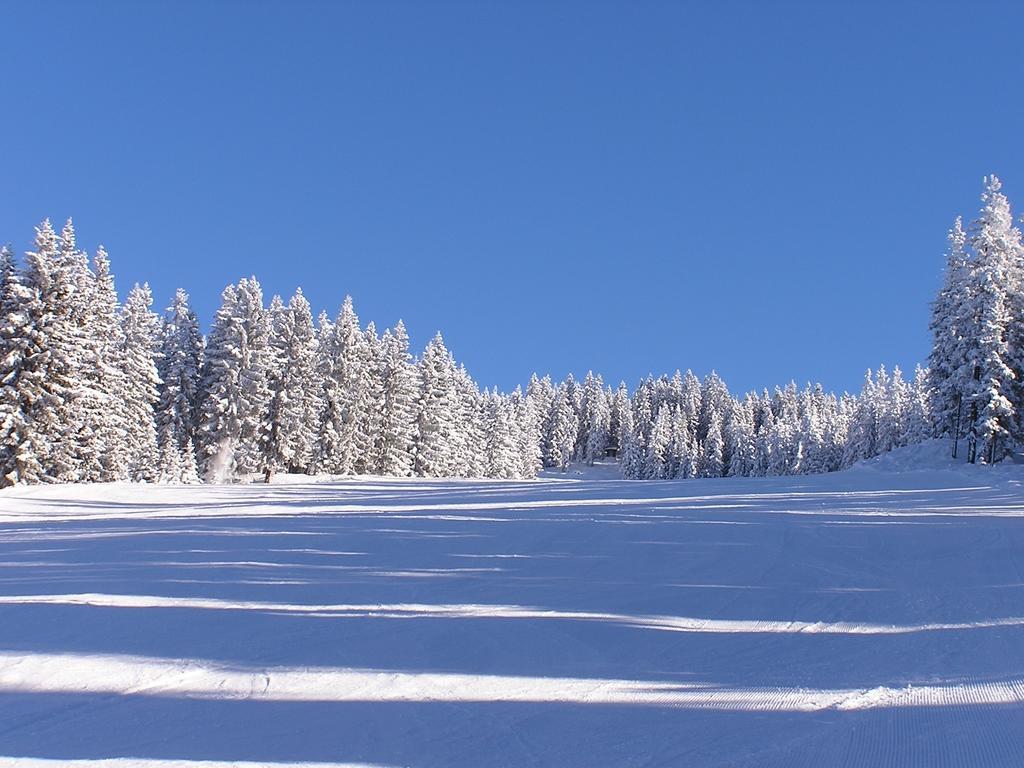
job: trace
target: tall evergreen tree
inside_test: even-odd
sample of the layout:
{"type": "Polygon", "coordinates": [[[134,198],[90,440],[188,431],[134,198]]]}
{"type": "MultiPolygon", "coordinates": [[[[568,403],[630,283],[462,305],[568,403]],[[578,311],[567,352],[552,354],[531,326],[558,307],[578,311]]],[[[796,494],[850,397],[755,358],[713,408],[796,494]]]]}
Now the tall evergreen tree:
{"type": "Polygon", "coordinates": [[[458,442],[456,434],[461,407],[461,402],[456,381],[457,370],[453,359],[444,344],[442,336],[439,332],[427,346],[418,364],[420,389],[417,401],[415,443],[415,475],[433,477],[457,476],[458,472],[458,442]]]}
{"type": "Polygon", "coordinates": [[[156,411],[158,442],[162,447],[168,440],[182,452],[187,442],[195,439],[204,343],[196,316],[190,307],[188,293],[179,288],[163,319],[160,332],[160,346],[158,358],[158,371],[161,381],[156,411]]]}
{"type": "Polygon", "coordinates": [[[44,463],[47,453],[40,431],[30,417],[38,408],[37,402],[45,396],[41,359],[45,353],[29,312],[35,297],[23,282],[9,248],[0,249],[0,487],[39,482],[47,478],[44,463]]]}
{"type": "Polygon", "coordinates": [[[135,285],[127,297],[122,312],[123,347],[121,356],[125,380],[123,409],[125,415],[126,437],[126,467],[128,478],[138,481],[152,481],[157,479],[159,460],[154,409],[158,396],[159,378],[155,362],[159,323],[158,317],[151,311],[152,297],[148,284],[135,285]]]}
{"type": "Polygon", "coordinates": [[[408,336],[403,322],[399,320],[394,330],[385,331],[381,344],[382,359],[379,372],[382,378],[381,396],[380,433],[377,441],[373,469],[377,474],[404,477],[412,474],[414,462],[414,438],[416,423],[416,401],[418,393],[416,370],[411,359],[408,336]]]}
{"type": "Polygon", "coordinates": [[[203,473],[211,480],[230,480],[242,475],[266,469],[266,414],[269,406],[268,367],[269,357],[267,316],[262,303],[262,290],[254,277],[226,287],[208,339],[202,377],[203,396],[197,433],[203,473]]]}
{"type": "Polygon", "coordinates": [[[313,462],[316,437],[316,420],[321,410],[317,363],[317,342],[310,305],[299,288],[285,308],[276,295],[270,311],[270,349],[268,375],[270,391],[268,444],[267,449],[268,471],[283,467],[294,472],[306,471],[313,462]]]}
{"type": "Polygon", "coordinates": [[[90,312],[95,355],[93,363],[96,367],[96,385],[100,393],[101,412],[98,418],[101,449],[100,461],[102,466],[101,480],[121,480],[127,478],[128,459],[126,453],[128,426],[126,413],[121,406],[128,386],[124,363],[124,334],[121,324],[119,304],[108,255],[101,245],[94,258],[95,287],[91,293],[93,305],[90,312]]]}

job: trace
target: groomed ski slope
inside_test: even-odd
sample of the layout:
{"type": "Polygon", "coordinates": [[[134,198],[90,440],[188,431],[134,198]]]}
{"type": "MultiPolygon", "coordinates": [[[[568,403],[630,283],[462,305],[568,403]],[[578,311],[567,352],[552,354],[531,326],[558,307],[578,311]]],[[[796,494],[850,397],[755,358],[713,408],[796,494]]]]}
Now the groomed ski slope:
{"type": "Polygon", "coordinates": [[[38,487],[0,493],[0,764],[23,766],[466,766],[1012,766],[1024,761],[1024,475],[1021,467],[950,467],[940,458],[945,447],[931,443],[831,476],[658,482],[604,480],[600,471],[528,482],[354,480],[204,487],[112,486],[38,487]]]}

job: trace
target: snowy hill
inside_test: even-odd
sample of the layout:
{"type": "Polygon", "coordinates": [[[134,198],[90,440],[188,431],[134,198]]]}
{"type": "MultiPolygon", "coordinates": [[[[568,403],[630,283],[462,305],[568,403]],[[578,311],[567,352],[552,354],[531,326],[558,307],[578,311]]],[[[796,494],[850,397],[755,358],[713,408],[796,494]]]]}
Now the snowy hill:
{"type": "Polygon", "coordinates": [[[1008,472],[1019,473],[1015,456],[1009,456],[998,464],[988,467],[967,464],[967,440],[960,440],[957,460],[951,457],[951,441],[947,438],[929,440],[896,449],[860,462],[856,466],[888,472],[940,471],[947,472],[982,472],[982,477],[1001,476],[1008,472]]]}
{"type": "Polygon", "coordinates": [[[607,465],[530,482],[361,479],[319,482],[293,477],[271,486],[39,486],[0,494],[0,764],[26,766],[417,766],[549,765],[554,766],[1006,766],[1024,754],[1023,468],[945,467],[938,444],[925,444],[832,475],[636,483],[606,478],[607,465]]]}

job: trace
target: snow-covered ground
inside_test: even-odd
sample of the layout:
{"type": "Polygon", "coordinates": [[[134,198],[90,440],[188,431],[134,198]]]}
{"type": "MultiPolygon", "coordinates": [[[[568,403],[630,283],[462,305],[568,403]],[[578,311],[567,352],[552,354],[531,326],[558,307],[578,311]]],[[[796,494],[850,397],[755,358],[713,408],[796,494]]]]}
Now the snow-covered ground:
{"type": "Polygon", "coordinates": [[[656,483],[609,480],[607,467],[527,482],[354,480],[209,487],[113,486],[34,487],[0,495],[0,763],[28,766],[467,766],[1019,766],[1024,749],[1024,467],[966,468],[946,464],[943,446],[932,443],[830,476],[656,483]]]}

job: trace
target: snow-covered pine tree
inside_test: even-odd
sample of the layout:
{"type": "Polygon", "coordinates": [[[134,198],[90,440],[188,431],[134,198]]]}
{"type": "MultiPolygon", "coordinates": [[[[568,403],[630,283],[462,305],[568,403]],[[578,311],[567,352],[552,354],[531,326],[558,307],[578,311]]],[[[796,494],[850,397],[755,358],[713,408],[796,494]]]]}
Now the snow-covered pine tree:
{"type": "Polygon", "coordinates": [[[484,474],[488,477],[500,479],[514,479],[521,476],[521,464],[517,427],[509,401],[495,390],[483,395],[485,463],[484,474]]]}
{"type": "Polygon", "coordinates": [[[984,206],[978,219],[972,226],[970,242],[973,254],[968,267],[968,294],[970,298],[970,319],[964,332],[966,355],[965,378],[969,379],[968,416],[969,434],[968,461],[975,461],[976,441],[982,442],[982,459],[991,463],[1005,456],[1010,438],[1016,437],[1017,414],[1011,398],[1016,388],[1016,373],[1013,368],[1014,354],[1010,348],[1011,308],[1016,300],[1009,295],[1018,288],[1020,261],[1024,258],[1020,232],[1014,225],[1009,203],[1002,193],[1000,180],[992,175],[986,179],[986,188],[982,198],[984,206]]]}
{"type": "Polygon", "coordinates": [[[68,219],[61,232],[57,260],[57,271],[62,277],[63,294],[62,305],[69,333],[65,340],[68,345],[62,354],[69,363],[74,381],[72,419],[67,425],[67,446],[73,455],[74,473],[65,479],[81,482],[93,482],[112,479],[103,459],[109,454],[104,439],[111,437],[109,428],[113,410],[104,390],[105,368],[103,341],[98,334],[95,312],[98,308],[96,301],[97,281],[89,267],[87,254],[78,248],[72,219],[68,219]]]}
{"type": "Polygon", "coordinates": [[[726,467],[723,456],[724,447],[723,432],[723,420],[719,413],[717,404],[713,400],[705,415],[707,432],[701,447],[698,470],[701,477],[709,478],[722,477],[726,467]]]}
{"type": "Polygon", "coordinates": [[[485,449],[485,436],[483,403],[479,389],[464,365],[459,365],[455,375],[455,381],[458,400],[455,437],[456,475],[463,477],[483,477],[486,470],[484,459],[485,449]]]}
{"type": "Polygon", "coordinates": [[[344,421],[344,411],[337,350],[336,327],[325,312],[321,312],[318,318],[317,339],[317,369],[321,387],[320,396],[321,410],[316,421],[317,434],[314,465],[317,472],[333,473],[337,471],[336,460],[341,453],[341,443],[344,421]]]}
{"type": "Polygon", "coordinates": [[[254,277],[226,287],[209,335],[201,381],[203,394],[197,437],[202,472],[210,481],[228,481],[264,468],[266,414],[269,403],[269,389],[267,384],[268,338],[266,312],[262,304],[262,290],[254,277]]]}
{"type": "Polygon", "coordinates": [[[645,467],[646,453],[646,447],[642,439],[635,429],[633,419],[633,409],[624,412],[620,432],[621,448],[619,458],[620,469],[622,476],[626,479],[642,479],[645,467]]]}
{"type": "Polygon", "coordinates": [[[181,482],[185,484],[199,484],[201,480],[198,469],[194,444],[190,437],[181,452],[181,482]]]}
{"type": "Polygon", "coordinates": [[[852,404],[847,442],[844,450],[843,465],[849,466],[861,460],[875,456],[877,452],[877,388],[873,373],[869,368],[865,375],[865,380],[860,394],[852,404]]]}
{"type": "Polygon", "coordinates": [[[241,399],[239,410],[241,428],[236,458],[238,472],[244,474],[267,471],[268,464],[266,452],[267,424],[266,415],[269,407],[270,395],[268,376],[272,355],[269,345],[269,320],[263,300],[262,288],[254,276],[238,282],[238,303],[239,317],[246,342],[243,346],[243,364],[239,371],[239,384],[241,399]]]}
{"type": "Polygon", "coordinates": [[[35,250],[28,253],[24,283],[29,292],[29,299],[26,305],[27,327],[32,329],[35,343],[26,360],[26,370],[21,383],[27,410],[25,416],[34,431],[39,463],[42,469],[38,479],[51,482],[71,482],[78,478],[75,439],[72,429],[75,394],[80,383],[77,377],[78,336],[71,323],[69,302],[73,301],[73,286],[69,284],[67,271],[60,264],[57,237],[48,219],[36,229],[35,250]]]}
{"type": "Polygon", "coordinates": [[[306,472],[313,461],[316,436],[316,421],[321,410],[320,395],[321,389],[317,368],[317,342],[310,305],[299,288],[286,307],[276,295],[269,311],[270,325],[270,349],[268,375],[270,394],[267,454],[269,472],[282,467],[291,472],[306,472]]]}
{"type": "Polygon", "coordinates": [[[585,413],[588,420],[586,442],[583,448],[583,459],[588,465],[592,465],[598,460],[603,458],[610,442],[611,422],[611,405],[604,389],[601,375],[591,377],[585,388],[584,399],[586,403],[585,413]]]}
{"type": "Polygon", "coordinates": [[[628,389],[625,382],[620,382],[612,400],[609,428],[609,448],[613,450],[615,455],[621,458],[625,441],[626,422],[632,422],[631,405],[628,389]]]}
{"type": "Polygon", "coordinates": [[[816,474],[824,471],[827,459],[825,448],[825,437],[822,423],[824,406],[824,394],[820,386],[813,389],[808,386],[801,395],[800,418],[798,437],[798,461],[793,471],[803,474],[816,474]]]}
{"type": "Polygon", "coordinates": [[[399,320],[394,330],[386,330],[381,341],[382,362],[380,372],[382,379],[380,429],[373,469],[378,475],[409,477],[413,471],[413,455],[418,387],[416,372],[409,350],[409,339],[403,322],[399,320]]]}
{"type": "Polygon", "coordinates": [[[41,362],[44,353],[29,313],[30,306],[34,298],[22,280],[11,250],[6,246],[0,249],[0,487],[39,482],[46,478],[45,468],[46,446],[40,443],[41,433],[31,422],[31,414],[37,411],[37,403],[45,394],[41,362]]]}
{"type": "Polygon", "coordinates": [[[932,436],[934,420],[928,410],[932,400],[930,394],[930,377],[927,370],[918,365],[915,370],[914,381],[909,385],[904,415],[903,430],[900,440],[902,445],[911,445],[922,441],[932,436]]]}
{"type": "Polygon", "coordinates": [[[122,407],[125,417],[125,459],[128,478],[135,481],[152,481],[157,479],[159,458],[154,410],[158,397],[159,378],[155,362],[155,356],[158,343],[159,319],[151,310],[152,297],[148,284],[136,284],[127,296],[122,312],[122,328],[123,344],[121,358],[125,383],[122,407]]]}
{"type": "Polygon", "coordinates": [[[510,398],[513,410],[513,416],[517,423],[519,464],[518,477],[530,479],[535,477],[542,467],[541,428],[541,415],[536,411],[537,405],[517,387],[510,398]]]}
{"type": "Polygon", "coordinates": [[[535,372],[531,377],[526,389],[526,399],[530,405],[531,412],[536,420],[536,427],[538,435],[538,448],[542,466],[551,466],[547,463],[548,459],[545,451],[550,442],[548,431],[551,424],[550,415],[555,394],[555,390],[550,377],[546,375],[540,379],[535,372]]]}
{"type": "Polygon", "coordinates": [[[161,325],[158,371],[161,381],[156,412],[158,442],[162,446],[169,440],[182,452],[187,442],[195,438],[204,342],[196,316],[190,307],[188,293],[179,288],[165,314],[161,325]]]}
{"type": "Polygon", "coordinates": [[[359,354],[360,379],[354,402],[356,418],[355,429],[355,473],[360,474],[373,473],[379,456],[379,442],[383,427],[382,422],[383,404],[384,366],[382,341],[377,334],[375,325],[371,320],[363,333],[359,354]]]}
{"type": "Polygon", "coordinates": [[[769,475],[773,460],[771,455],[772,449],[772,442],[771,438],[774,431],[775,417],[771,405],[771,399],[766,389],[758,398],[755,408],[755,437],[756,459],[752,475],[761,477],[769,475]]]}
{"type": "Polygon", "coordinates": [[[699,433],[698,425],[700,421],[702,388],[701,382],[689,368],[683,376],[682,385],[682,407],[687,418],[689,431],[692,439],[696,440],[699,433]]]}
{"type": "Polygon", "coordinates": [[[157,482],[165,484],[175,484],[181,482],[183,473],[181,449],[176,445],[174,433],[169,431],[163,434],[156,477],[157,482]]]}
{"type": "Polygon", "coordinates": [[[120,316],[120,308],[108,255],[101,245],[94,258],[95,287],[91,294],[93,305],[90,313],[93,337],[96,343],[98,388],[102,395],[103,406],[99,424],[100,431],[102,480],[120,480],[128,478],[127,439],[128,430],[127,415],[121,405],[127,385],[124,364],[124,337],[120,316]]]}
{"type": "Polygon", "coordinates": [[[444,344],[442,336],[438,332],[427,346],[418,364],[420,389],[417,399],[415,445],[415,475],[433,477],[456,476],[458,468],[455,464],[457,443],[455,437],[461,405],[456,383],[456,369],[454,361],[444,344]]]}
{"type": "Polygon", "coordinates": [[[362,411],[366,403],[365,393],[368,387],[367,373],[364,368],[366,357],[363,350],[365,339],[350,296],[346,296],[341,311],[332,327],[329,339],[321,338],[321,359],[325,353],[330,355],[330,360],[320,362],[324,381],[324,411],[321,421],[321,433],[319,439],[319,452],[324,469],[335,474],[349,475],[355,472],[358,455],[357,427],[365,422],[362,411]]]}
{"type": "Polygon", "coordinates": [[[547,442],[544,452],[546,466],[566,471],[575,446],[578,427],[576,411],[572,403],[572,389],[567,378],[556,390],[549,415],[549,422],[546,430],[547,442]]]}
{"type": "Polygon", "coordinates": [[[885,453],[897,447],[899,437],[902,432],[901,417],[900,393],[902,381],[897,382],[894,376],[890,377],[884,365],[880,365],[875,378],[875,405],[876,437],[875,454],[885,453]]]}
{"type": "Polygon", "coordinates": [[[949,246],[943,284],[933,304],[930,324],[933,340],[928,369],[931,398],[930,408],[937,433],[950,435],[952,439],[952,455],[956,459],[959,439],[963,436],[966,404],[964,398],[968,390],[969,378],[965,380],[966,362],[965,332],[970,316],[971,299],[969,294],[968,277],[967,235],[962,226],[961,218],[957,217],[947,237],[949,246]]]}
{"type": "Polygon", "coordinates": [[[680,398],[678,406],[672,408],[672,426],[670,446],[671,464],[671,477],[683,479],[695,477],[697,473],[697,463],[695,453],[695,446],[689,430],[689,419],[680,398]]]}
{"type": "Polygon", "coordinates": [[[756,465],[756,439],[754,423],[754,412],[757,400],[756,395],[751,393],[746,396],[742,402],[736,405],[725,441],[731,444],[731,456],[727,474],[733,476],[748,476],[754,473],[756,465]]]}
{"type": "Polygon", "coordinates": [[[287,310],[280,295],[274,294],[266,312],[268,335],[268,344],[266,357],[266,379],[269,397],[267,406],[263,419],[263,470],[265,483],[270,483],[274,473],[286,464],[286,439],[282,426],[286,411],[290,405],[287,392],[283,382],[286,370],[287,324],[288,326],[287,310]]]}
{"type": "Polygon", "coordinates": [[[642,381],[636,389],[633,399],[633,417],[634,439],[642,448],[645,456],[650,435],[656,414],[656,404],[653,395],[653,381],[649,378],[642,381]]]}
{"type": "Polygon", "coordinates": [[[669,403],[663,403],[658,409],[655,417],[647,447],[647,453],[643,475],[644,479],[657,480],[670,479],[673,475],[673,458],[670,452],[672,440],[672,410],[669,403]]]}

